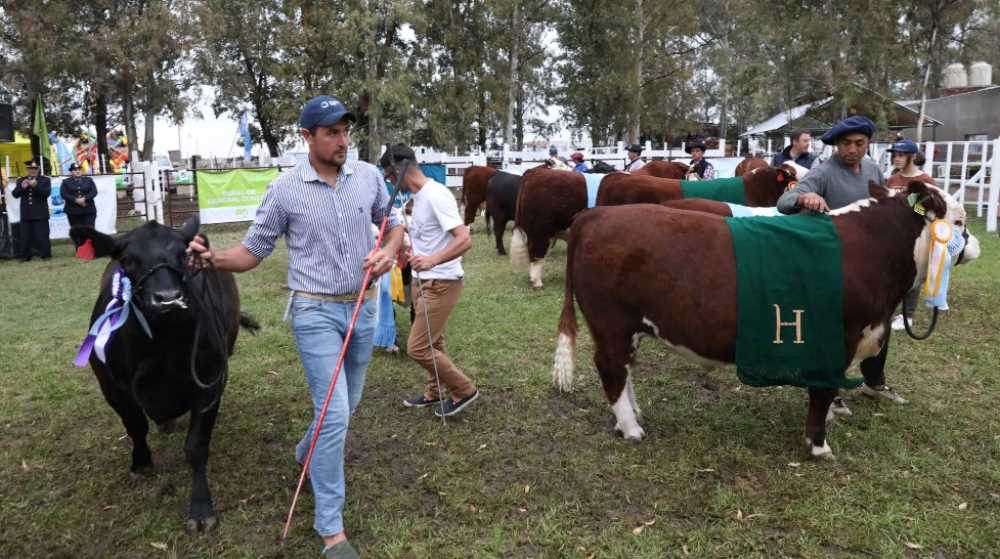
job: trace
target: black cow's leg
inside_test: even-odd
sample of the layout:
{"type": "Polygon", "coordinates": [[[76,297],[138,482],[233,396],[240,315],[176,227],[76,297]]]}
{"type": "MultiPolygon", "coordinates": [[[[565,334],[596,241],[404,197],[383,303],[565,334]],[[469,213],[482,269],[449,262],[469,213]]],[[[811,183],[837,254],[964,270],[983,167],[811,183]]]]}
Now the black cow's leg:
{"type": "Polygon", "coordinates": [[[833,400],[837,394],[837,390],[809,388],[809,406],[805,430],[805,438],[811,457],[819,459],[833,459],[833,453],[826,439],[826,421],[827,413],[833,400]]]}
{"type": "Polygon", "coordinates": [[[216,520],[207,478],[207,465],[211,436],[218,413],[219,403],[204,411],[200,409],[212,400],[212,391],[208,391],[204,398],[195,398],[195,406],[192,410],[189,430],[185,446],[186,458],[193,471],[192,487],[188,531],[193,532],[209,531],[215,525],[216,520]]]}
{"type": "Polygon", "coordinates": [[[498,255],[507,255],[503,243],[503,237],[508,220],[505,215],[499,214],[494,216],[494,223],[493,228],[496,241],[496,247],[498,255]]]}
{"type": "Polygon", "coordinates": [[[133,474],[147,474],[152,470],[153,466],[150,449],[147,443],[147,437],[149,430],[149,423],[142,409],[134,400],[131,395],[119,389],[109,380],[105,380],[101,372],[97,372],[99,384],[106,400],[120,417],[129,437],[132,441],[133,446],[130,470],[133,474]]]}
{"type": "Polygon", "coordinates": [[[638,422],[637,412],[638,406],[634,399],[634,390],[630,389],[631,381],[629,367],[633,354],[630,332],[621,331],[607,336],[595,331],[594,335],[596,351],[594,359],[607,397],[616,418],[615,429],[621,432],[625,439],[640,440],[646,435],[638,422]]]}

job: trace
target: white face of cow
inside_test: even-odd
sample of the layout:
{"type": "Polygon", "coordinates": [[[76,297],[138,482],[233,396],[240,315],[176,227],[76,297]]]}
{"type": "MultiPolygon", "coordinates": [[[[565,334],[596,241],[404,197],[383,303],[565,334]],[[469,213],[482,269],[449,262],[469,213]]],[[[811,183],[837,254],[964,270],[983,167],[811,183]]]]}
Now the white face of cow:
{"type": "Polygon", "coordinates": [[[966,221],[966,212],[964,207],[945,191],[935,186],[927,184],[927,188],[942,198],[946,204],[947,210],[944,216],[937,216],[933,210],[928,210],[926,216],[926,223],[923,231],[916,241],[914,248],[914,258],[917,270],[917,275],[914,286],[920,286],[926,278],[927,274],[929,251],[929,245],[931,241],[930,228],[931,222],[941,218],[953,226],[953,234],[967,236],[965,247],[962,253],[952,256],[952,265],[956,265],[977,259],[980,254],[980,247],[978,239],[968,231],[966,221]]]}

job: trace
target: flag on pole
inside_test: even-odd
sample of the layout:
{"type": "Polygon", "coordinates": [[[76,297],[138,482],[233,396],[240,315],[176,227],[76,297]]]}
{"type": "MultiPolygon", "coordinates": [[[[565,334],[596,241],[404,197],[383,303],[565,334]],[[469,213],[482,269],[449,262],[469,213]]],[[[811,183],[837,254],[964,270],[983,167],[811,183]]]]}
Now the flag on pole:
{"type": "Polygon", "coordinates": [[[43,105],[41,95],[37,96],[32,133],[38,137],[41,173],[45,175],[46,171],[44,160],[49,160],[49,165],[48,172],[52,172],[52,151],[44,116],[43,105]]]}
{"type": "Polygon", "coordinates": [[[244,112],[241,118],[239,131],[242,137],[244,154],[244,161],[250,161],[252,157],[252,140],[249,128],[248,116],[246,112],[244,112]]]}

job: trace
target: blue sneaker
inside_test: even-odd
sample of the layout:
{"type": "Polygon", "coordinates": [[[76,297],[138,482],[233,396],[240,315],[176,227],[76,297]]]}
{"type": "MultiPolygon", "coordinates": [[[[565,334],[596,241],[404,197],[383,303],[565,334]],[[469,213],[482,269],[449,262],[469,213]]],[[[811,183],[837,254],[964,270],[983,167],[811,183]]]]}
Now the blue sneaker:
{"type": "Polygon", "coordinates": [[[439,417],[450,417],[458,413],[478,398],[480,394],[478,390],[472,394],[461,399],[457,402],[450,399],[447,399],[442,406],[436,407],[434,411],[435,415],[439,417]]]}
{"type": "Polygon", "coordinates": [[[434,399],[429,399],[422,394],[411,398],[403,400],[403,405],[407,407],[426,407],[435,405],[442,401],[440,398],[434,399]]]}

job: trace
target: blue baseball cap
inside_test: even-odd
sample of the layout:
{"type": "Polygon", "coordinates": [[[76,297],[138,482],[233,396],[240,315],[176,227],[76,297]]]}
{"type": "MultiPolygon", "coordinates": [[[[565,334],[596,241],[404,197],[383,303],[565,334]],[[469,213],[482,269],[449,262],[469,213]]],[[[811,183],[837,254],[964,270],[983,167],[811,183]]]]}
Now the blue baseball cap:
{"type": "Polygon", "coordinates": [[[312,98],[303,106],[299,121],[300,128],[309,129],[318,126],[331,126],[344,119],[352,123],[357,121],[355,116],[347,110],[343,103],[333,97],[326,95],[321,95],[312,98]]]}
{"type": "Polygon", "coordinates": [[[842,136],[852,133],[861,133],[871,138],[875,131],[875,124],[867,117],[859,115],[855,115],[846,118],[837,123],[820,138],[826,145],[833,145],[842,136]]]}
{"type": "Polygon", "coordinates": [[[918,147],[916,143],[911,140],[902,140],[894,143],[887,151],[891,152],[909,154],[914,154],[919,152],[918,147]]]}

